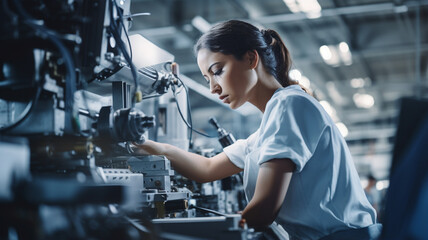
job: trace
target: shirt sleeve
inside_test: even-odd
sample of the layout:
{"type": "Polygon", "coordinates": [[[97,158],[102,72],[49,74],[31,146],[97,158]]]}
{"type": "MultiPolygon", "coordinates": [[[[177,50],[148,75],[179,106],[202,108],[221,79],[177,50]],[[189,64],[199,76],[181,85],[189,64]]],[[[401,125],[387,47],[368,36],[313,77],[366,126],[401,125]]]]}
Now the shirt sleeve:
{"type": "Polygon", "coordinates": [[[316,148],[321,133],[325,127],[325,122],[318,108],[308,98],[301,96],[289,96],[286,98],[273,100],[266,108],[265,115],[267,118],[262,120],[262,125],[263,129],[260,134],[260,138],[261,146],[258,164],[262,164],[272,159],[285,158],[291,159],[296,165],[296,172],[300,172],[308,161],[312,156],[316,148]]]}
{"type": "Polygon", "coordinates": [[[233,164],[242,169],[244,169],[247,144],[247,139],[239,139],[234,143],[224,148],[223,150],[233,164]]]}

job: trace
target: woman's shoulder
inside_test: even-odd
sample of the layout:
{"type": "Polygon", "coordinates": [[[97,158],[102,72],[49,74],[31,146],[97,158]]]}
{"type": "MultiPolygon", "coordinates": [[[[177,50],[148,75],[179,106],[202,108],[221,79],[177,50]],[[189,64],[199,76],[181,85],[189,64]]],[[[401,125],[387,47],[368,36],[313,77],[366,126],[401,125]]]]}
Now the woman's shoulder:
{"type": "Polygon", "coordinates": [[[279,89],[276,91],[270,100],[267,105],[266,110],[272,110],[280,108],[289,108],[298,107],[296,108],[315,106],[319,104],[317,100],[309,94],[305,92],[301,89],[299,85],[293,85],[288,87],[279,89]]]}

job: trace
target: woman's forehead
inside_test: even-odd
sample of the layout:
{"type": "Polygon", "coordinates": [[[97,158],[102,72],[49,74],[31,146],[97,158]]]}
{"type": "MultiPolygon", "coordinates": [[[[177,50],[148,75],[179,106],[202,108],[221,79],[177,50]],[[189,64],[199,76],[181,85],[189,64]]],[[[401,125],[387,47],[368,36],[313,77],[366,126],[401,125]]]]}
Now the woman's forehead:
{"type": "Polygon", "coordinates": [[[218,52],[213,52],[207,49],[202,49],[198,52],[197,59],[198,65],[205,71],[209,70],[208,69],[208,66],[215,62],[221,61],[225,59],[226,55],[218,52]]]}

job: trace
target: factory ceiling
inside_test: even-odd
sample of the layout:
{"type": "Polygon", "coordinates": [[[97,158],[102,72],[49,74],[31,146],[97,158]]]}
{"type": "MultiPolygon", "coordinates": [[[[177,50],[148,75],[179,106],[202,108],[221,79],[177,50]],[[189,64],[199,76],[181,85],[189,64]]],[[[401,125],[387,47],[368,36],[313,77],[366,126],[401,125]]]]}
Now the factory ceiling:
{"type": "MultiPolygon", "coordinates": [[[[393,145],[400,99],[404,97],[416,97],[423,98],[428,96],[428,27],[428,1],[384,0],[247,0],[132,0],[131,5],[131,13],[150,13],[151,15],[134,16],[130,34],[138,33],[174,55],[176,60],[180,65],[181,72],[195,85],[208,87],[198,69],[192,47],[199,36],[210,26],[221,21],[232,19],[246,20],[261,28],[270,28],[278,31],[291,52],[293,63],[293,77],[312,89],[315,97],[326,105],[330,105],[336,121],[344,124],[348,131],[346,138],[359,168],[362,172],[377,171],[380,178],[387,175],[393,145]]],[[[194,112],[208,108],[213,112],[224,112],[224,108],[221,104],[203,96],[194,87],[190,97],[194,112]]],[[[246,111],[245,116],[251,116],[253,111],[246,111]]]]}

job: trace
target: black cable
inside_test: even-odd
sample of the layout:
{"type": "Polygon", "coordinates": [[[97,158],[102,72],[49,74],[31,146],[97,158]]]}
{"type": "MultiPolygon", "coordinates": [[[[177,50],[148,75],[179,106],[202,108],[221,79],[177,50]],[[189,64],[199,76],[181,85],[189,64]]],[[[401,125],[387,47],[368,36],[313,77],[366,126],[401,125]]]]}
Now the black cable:
{"type": "MultiPolygon", "coordinates": [[[[210,138],[215,138],[218,136],[214,136],[208,135],[197,130],[193,128],[192,123],[191,112],[190,105],[190,101],[188,93],[188,89],[186,85],[183,83],[181,79],[177,77],[177,78],[180,82],[184,88],[186,93],[187,102],[188,108],[188,112],[189,122],[185,119],[183,115],[177,99],[176,94],[175,87],[172,87],[173,92],[174,96],[174,100],[175,100],[178,111],[183,121],[191,131],[189,132],[192,133],[193,131],[203,136],[210,138]]],[[[189,137],[189,141],[191,141],[191,134],[189,137]]]]}
{"type": "MultiPolygon", "coordinates": [[[[71,55],[67,49],[58,38],[58,34],[53,31],[48,29],[33,22],[37,21],[31,17],[24,9],[19,0],[15,0],[14,2],[17,10],[24,20],[23,22],[33,29],[42,38],[46,38],[52,42],[57,48],[60,52],[64,60],[66,69],[66,77],[65,81],[66,85],[65,93],[65,108],[66,116],[68,115],[70,117],[69,121],[72,126],[73,130],[80,127],[77,111],[74,110],[74,94],[77,88],[76,85],[76,76],[74,64],[71,55]]],[[[79,131],[81,129],[76,129],[79,131]]]]}
{"type": "MultiPolygon", "coordinates": [[[[134,107],[136,100],[136,93],[139,87],[138,86],[137,72],[136,68],[131,59],[127,51],[121,38],[119,28],[117,27],[113,12],[114,8],[112,7],[115,7],[117,12],[119,16],[119,21],[123,21],[122,18],[122,14],[120,10],[120,8],[117,4],[115,0],[111,0],[110,14],[111,22],[110,26],[112,34],[125,58],[131,70],[132,75],[134,80],[134,85],[135,85],[133,90],[131,107],[134,107]]],[[[129,49],[132,50],[131,45],[129,45],[129,49]]]]}
{"type": "Polygon", "coordinates": [[[122,19],[124,19],[124,18],[116,2],[115,3],[116,9],[117,9],[121,25],[125,33],[125,35],[127,39],[129,48],[130,56],[131,61],[132,61],[133,55],[133,54],[130,41],[128,33],[128,30],[125,26],[122,19]]]}
{"type": "Polygon", "coordinates": [[[34,96],[34,99],[29,102],[27,106],[24,110],[19,119],[19,120],[7,126],[3,127],[0,128],[0,132],[2,132],[2,133],[10,130],[14,128],[20,124],[29,117],[34,108],[37,104],[42,90],[42,85],[38,86],[36,92],[34,96]]]}

